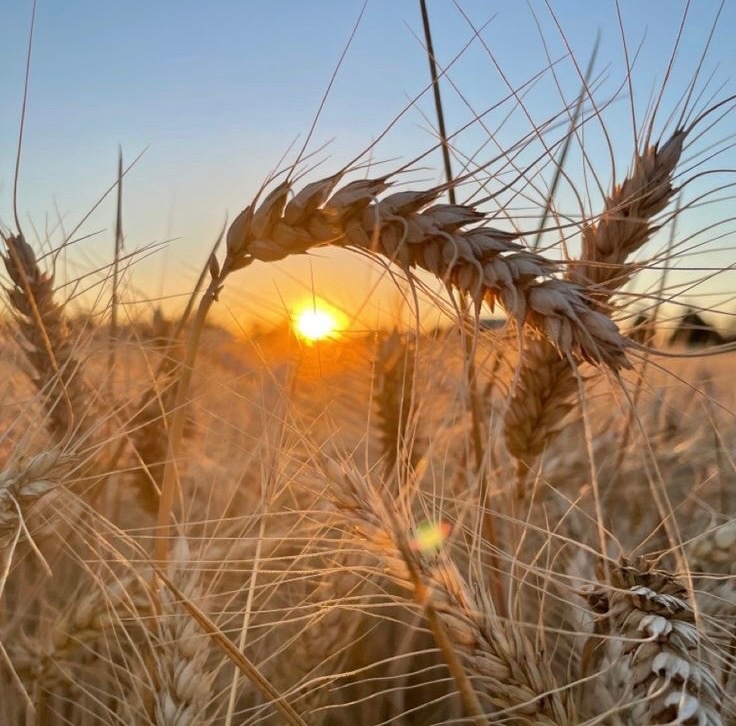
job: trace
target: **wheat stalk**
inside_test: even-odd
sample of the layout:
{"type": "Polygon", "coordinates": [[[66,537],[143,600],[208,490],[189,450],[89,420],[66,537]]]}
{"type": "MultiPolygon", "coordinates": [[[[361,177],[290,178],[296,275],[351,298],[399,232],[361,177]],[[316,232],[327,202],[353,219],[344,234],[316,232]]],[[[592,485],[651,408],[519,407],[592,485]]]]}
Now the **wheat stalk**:
{"type": "Polygon", "coordinates": [[[36,375],[31,377],[38,390],[44,394],[44,400],[48,413],[48,427],[58,440],[68,437],[84,420],[83,412],[89,410],[90,393],[82,379],[80,362],[75,357],[74,342],[69,335],[63,306],[54,301],[54,275],[43,272],[38,265],[34,252],[21,235],[3,237],[9,253],[2,256],[13,285],[6,291],[15,313],[20,331],[27,344],[22,348],[36,375]]]}
{"type": "Polygon", "coordinates": [[[412,342],[403,337],[395,330],[380,340],[375,360],[373,395],[377,410],[379,423],[379,435],[388,472],[393,471],[398,462],[405,461],[409,467],[414,468],[418,462],[420,454],[416,446],[416,437],[411,430],[416,348],[412,342]]]}
{"type": "MultiPolygon", "coordinates": [[[[673,175],[682,153],[686,131],[678,130],[661,147],[655,144],[636,156],[632,170],[622,184],[616,186],[604,204],[604,210],[597,222],[584,227],[582,233],[582,249],[580,259],[571,263],[567,278],[585,287],[588,296],[602,310],[616,289],[625,283],[636,269],[636,265],[626,260],[646,243],[657,228],[654,218],[664,210],[674,196],[673,175]]],[[[543,341],[531,341],[526,347],[519,377],[508,406],[504,429],[507,446],[512,455],[526,467],[530,466],[562,427],[562,421],[574,405],[574,395],[578,388],[576,375],[569,362],[556,348],[543,341]]]]}
{"type": "Polygon", "coordinates": [[[720,726],[723,722],[720,713],[722,692],[718,682],[702,658],[706,646],[696,625],[694,613],[687,599],[687,590],[670,573],[650,569],[643,559],[635,567],[627,562],[610,568],[610,582],[594,589],[587,596],[590,606],[598,615],[593,636],[586,646],[585,664],[599,671],[594,688],[588,687],[590,715],[610,712],[613,717],[620,714],[624,723],[638,724],[693,723],[720,726]]]}
{"type": "Polygon", "coordinates": [[[334,192],[342,173],[310,184],[289,199],[292,189],[288,181],[278,185],[257,207],[255,202],[237,216],[227,234],[228,253],[222,271],[238,269],[256,260],[273,261],[323,245],[350,246],[381,255],[408,271],[418,266],[472,298],[478,308],[484,301],[492,307],[498,302],[520,323],[543,335],[564,352],[616,369],[628,365],[625,354],[627,344],[608,317],[592,309],[580,287],[571,281],[552,277],[558,266],[515,242],[519,235],[488,227],[465,228],[483,221],[484,215],[470,206],[433,204],[445,190],[443,186],[420,192],[398,192],[378,200],[378,196],[389,187],[388,176],[352,182],[334,192]]]}
{"type": "Polygon", "coordinates": [[[326,473],[332,484],[331,495],[334,506],[345,515],[364,546],[380,558],[387,572],[404,587],[413,591],[426,611],[436,617],[452,648],[452,653],[460,656],[467,670],[473,674],[473,686],[476,692],[482,687],[482,694],[494,710],[493,715],[504,723],[518,723],[559,724],[574,723],[572,706],[564,691],[560,690],[550,669],[521,629],[497,617],[482,587],[477,587],[475,595],[449,557],[433,558],[420,555],[410,543],[410,526],[400,529],[390,524],[402,521],[399,513],[380,497],[371,485],[353,469],[330,460],[325,463],[326,473]]]}

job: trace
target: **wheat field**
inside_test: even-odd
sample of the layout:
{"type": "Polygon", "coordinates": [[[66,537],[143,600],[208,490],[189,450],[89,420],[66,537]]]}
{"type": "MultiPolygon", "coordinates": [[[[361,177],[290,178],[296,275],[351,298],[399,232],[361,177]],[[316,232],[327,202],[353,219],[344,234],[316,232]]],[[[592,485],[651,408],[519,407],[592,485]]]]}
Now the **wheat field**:
{"type": "MultiPolygon", "coordinates": [[[[2,428],[0,443],[0,724],[312,725],[559,724],[736,724],[736,355],[724,329],[713,347],[697,348],[668,340],[696,294],[705,320],[729,313],[728,302],[711,304],[706,283],[730,265],[707,263],[709,251],[730,253],[732,170],[721,168],[733,136],[736,100],[697,71],[681,82],[666,75],[630,141],[606,127],[607,98],[584,73],[585,58],[576,58],[580,92],[489,159],[449,141],[458,172],[451,182],[429,181],[421,158],[376,166],[362,158],[327,170],[306,155],[284,162],[228,225],[216,250],[201,249],[202,275],[184,308],[134,314],[136,265],[115,244],[107,266],[75,280],[96,298],[83,316],[68,300],[75,281],[61,280],[54,265],[67,242],[36,244],[18,221],[3,225],[2,428]],[[290,258],[332,248],[349,252],[395,283],[402,310],[389,325],[353,327],[310,342],[286,318],[280,325],[229,331],[211,321],[224,297],[248,296],[248,278],[290,258]],[[629,162],[614,169],[594,167],[595,132],[629,162]],[[580,208],[575,216],[554,196],[558,176],[575,190],[580,208]],[[692,273],[685,283],[671,275],[678,266],[692,273]]],[[[526,111],[520,89],[509,97],[516,114],[526,111]]]]}

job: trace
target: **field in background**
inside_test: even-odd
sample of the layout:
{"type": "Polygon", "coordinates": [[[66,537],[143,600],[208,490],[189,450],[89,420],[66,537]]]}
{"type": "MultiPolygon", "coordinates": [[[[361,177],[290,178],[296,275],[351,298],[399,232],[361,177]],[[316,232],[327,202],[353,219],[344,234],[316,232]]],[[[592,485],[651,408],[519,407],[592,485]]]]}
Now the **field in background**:
{"type": "MultiPolygon", "coordinates": [[[[503,423],[517,352],[507,331],[481,333],[476,356],[487,460],[482,477],[474,469],[461,339],[458,329],[410,339],[384,333],[307,345],[286,330],[244,342],[214,329],[206,331],[179,461],[184,501],[167,571],[187,601],[192,600],[308,723],[441,723],[461,721],[465,708],[410,583],[382,517],[370,519],[382,507],[392,507],[408,543],[419,541],[422,528],[449,525],[438,543],[414,550],[456,649],[471,649],[464,669],[487,714],[514,707],[531,712],[521,722],[545,723],[543,694],[551,689],[571,709],[570,724],[614,709],[622,672],[630,684],[651,686],[637,649],[656,649],[658,659],[688,657],[688,668],[707,668],[717,690],[732,692],[733,559],[736,536],[733,521],[736,438],[733,422],[733,355],[667,362],[668,371],[647,371],[634,418],[617,381],[594,375],[586,387],[585,423],[579,410],[568,417],[521,497],[516,490],[517,469],[504,447],[503,423]],[[587,664],[606,643],[593,635],[602,627],[592,594],[600,585],[598,524],[605,528],[609,557],[628,556],[639,573],[638,555],[655,554],[686,589],[636,580],[637,602],[651,617],[687,623],[677,603],[697,603],[701,638],[709,637],[697,651],[636,644],[641,633],[587,664]],[[691,572],[679,570],[658,517],[654,496],[662,481],[691,572]],[[514,671],[521,667],[537,674],[521,694],[513,688],[514,671]],[[401,402],[409,407],[403,440],[395,421],[401,402]],[[387,467],[387,453],[402,441],[398,470],[387,467]],[[495,542],[488,542],[485,517],[494,517],[495,542]],[[593,499],[591,477],[596,476],[600,502],[593,499]]],[[[54,488],[26,512],[34,547],[21,537],[14,545],[4,589],[3,642],[18,681],[4,669],[3,722],[18,723],[26,710],[21,685],[33,703],[37,723],[223,723],[233,693],[233,723],[281,723],[285,721],[243,675],[234,683],[234,666],[174,596],[153,601],[146,555],[156,528],[150,477],[127,451],[87,505],[88,493],[98,485],[97,451],[82,442],[67,463],[42,474],[54,488]]],[[[109,345],[99,339],[79,343],[91,387],[135,402],[144,395],[161,357],[162,340],[127,339],[116,344],[114,376],[108,366],[109,345]]],[[[17,348],[7,338],[3,344],[5,451],[52,451],[38,404],[17,348]]],[[[640,366],[624,375],[628,392],[636,388],[640,366]]],[[[721,722],[732,723],[731,700],[723,697],[721,722]]]]}

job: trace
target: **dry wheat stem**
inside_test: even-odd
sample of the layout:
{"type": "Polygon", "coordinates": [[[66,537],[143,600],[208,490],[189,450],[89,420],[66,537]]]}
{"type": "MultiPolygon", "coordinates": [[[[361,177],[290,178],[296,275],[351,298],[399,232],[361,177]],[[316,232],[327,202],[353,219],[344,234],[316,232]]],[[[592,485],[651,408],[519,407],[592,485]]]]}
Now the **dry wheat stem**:
{"type": "Polygon", "coordinates": [[[622,713],[627,724],[697,723],[706,726],[722,726],[720,711],[723,696],[719,684],[704,659],[706,647],[695,623],[695,615],[688,601],[686,588],[667,572],[651,570],[642,559],[635,567],[627,562],[611,567],[608,576],[611,581],[587,594],[589,604],[598,615],[594,637],[587,644],[585,661],[599,670],[594,687],[589,689],[591,715],[608,710],[622,713]]]}
{"type": "Polygon", "coordinates": [[[496,616],[481,586],[475,596],[450,558],[440,554],[436,559],[416,553],[409,544],[410,531],[398,531],[387,523],[400,519],[398,512],[390,513],[387,503],[376,493],[368,482],[353,469],[328,460],[325,465],[326,473],[332,484],[331,497],[335,507],[344,514],[363,543],[383,561],[387,573],[409,589],[415,590],[411,569],[418,573],[426,598],[455,651],[461,656],[466,668],[475,675],[476,689],[483,683],[483,697],[489,701],[497,716],[505,723],[527,723],[533,718],[535,723],[552,725],[574,723],[571,704],[565,692],[560,690],[552,673],[521,629],[513,627],[496,616]]]}

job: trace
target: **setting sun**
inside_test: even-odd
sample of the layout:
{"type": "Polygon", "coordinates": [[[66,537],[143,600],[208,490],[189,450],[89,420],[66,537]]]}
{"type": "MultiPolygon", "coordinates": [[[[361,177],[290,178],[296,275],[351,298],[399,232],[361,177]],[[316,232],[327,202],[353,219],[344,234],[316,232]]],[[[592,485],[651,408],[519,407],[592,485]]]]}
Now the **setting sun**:
{"type": "Polygon", "coordinates": [[[334,337],[342,327],[337,313],[321,305],[311,305],[296,312],[293,319],[294,329],[299,336],[310,342],[317,341],[330,337],[334,337]]]}

